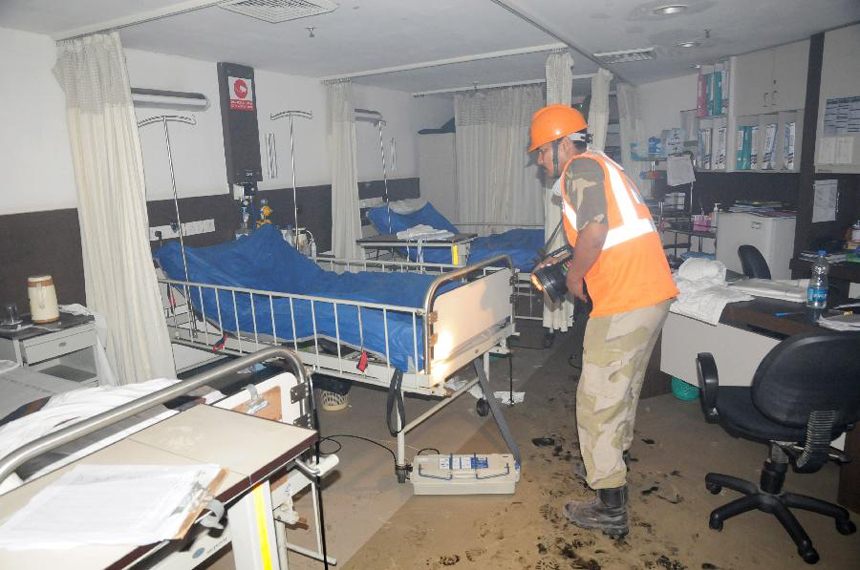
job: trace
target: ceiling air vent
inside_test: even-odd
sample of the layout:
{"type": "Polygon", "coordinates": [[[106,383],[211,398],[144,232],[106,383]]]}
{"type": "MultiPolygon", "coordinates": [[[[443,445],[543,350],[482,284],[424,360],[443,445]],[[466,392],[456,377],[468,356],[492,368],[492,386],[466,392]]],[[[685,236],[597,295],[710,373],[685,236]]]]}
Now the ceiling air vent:
{"type": "Polygon", "coordinates": [[[629,50],[624,50],[595,53],[593,55],[597,60],[604,64],[612,64],[655,59],[654,47],[649,48],[644,48],[629,50]]]}
{"type": "Polygon", "coordinates": [[[221,8],[271,23],[277,23],[330,12],[340,7],[337,3],[330,0],[238,0],[219,5],[221,8]]]}

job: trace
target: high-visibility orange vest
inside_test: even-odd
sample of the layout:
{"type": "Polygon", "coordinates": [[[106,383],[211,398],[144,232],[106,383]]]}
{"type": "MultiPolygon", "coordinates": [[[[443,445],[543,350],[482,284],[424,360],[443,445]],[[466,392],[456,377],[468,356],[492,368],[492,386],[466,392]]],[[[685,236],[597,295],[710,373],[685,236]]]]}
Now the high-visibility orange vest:
{"type": "MultiPolygon", "coordinates": [[[[596,317],[625,312],[659,303],[677,295],[678,291],[674,284],[660,238],[647,207],[643,202],[636,188],[626,175],[621,167],[603,153],[587,151],[571,159],[560,176],[563,184],[567,170],[574,161],[582,159],[593,159],[603,168],[608,230],[602,251],[597,260],[585,277],[589,295],[593,303],[592,316],[596,317]]],[[[562,188],[564,228],[570,245],[575,247],[578,235],[575,209],[562,188]]]]}

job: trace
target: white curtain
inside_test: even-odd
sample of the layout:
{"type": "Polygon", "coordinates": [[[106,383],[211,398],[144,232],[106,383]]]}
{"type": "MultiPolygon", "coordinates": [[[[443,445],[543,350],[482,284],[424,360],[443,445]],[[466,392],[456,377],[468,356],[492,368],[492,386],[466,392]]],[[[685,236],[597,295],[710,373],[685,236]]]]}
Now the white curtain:
{"type": "Polygon", "coordinates": [[[332,187],[332,250],[336,258],[359,259],[362,255],[355,241],[361,238],[361,229],[357,173],[355,114],[351,81],[337,81],[329,84],[327,88],[329,117],[328,138],[332,187]]]}
{"type": "MultiPolygon", "coordinates": [[[[527,153],[531,117],[543,104],[543,87],[531,85],[460,93],[455,96],[456,145],[459,220],[470,231],[475,231],[468,227],[468,223],[511,224],[543,224],[542,185],[538,176],[537,165],[532,163],[527,153]]],[[[489,233],[510,228],[489,226],[482,229],[489,233]]]]}
{"type": "MultiPolygon", "coordinates": [[[[560,104],[570,106],[571,100],[574,61],[568,51],[549,54],[546,63],[546,105],[560,104]]],[[[543,326],[553,331],[557,330],[567,331],[571,323],[574,311],[572,303],[566,299],[557,304],[551,304],[550,299],[544,295],[543,326]]],[[[550,236],[556,229],[561,220],[561,198],[553,195],[549,188],[545,188],[544,199],[545,212],[544,239],[548,240],[550,236]]],[[[549,252],[562,247],[566,242],[566,238],[563,228],[559,228],[549,246],[549,252]]],[[[549,185],[553,184],[554,180],[546,180],[549,185]]]]}
{"type": "Polygon", "coordinates": [[[159,377],[176,377],[171,348],[156,280],[148,238],[148,220],[141,152],[124,55],[118,32],[58,42],[58,57],[54,72],[65,93],[70,140],[76,179],[87,300],[90,309],[104,316],[108,325],[107,356],[120,384],[136,383],[159,377]]]}
{"type": "Polygon", "coordinates": [[[605,147],[609,116],[609,96],[610,84],[613,76],[608,70],[600,68],[597,74],[592,78],[591,95],[591,100],[587,122],[589,126],[589,131],[593,136],[591,147],[596,150],[603,151],[605,147]]]}
{"type": "Polygon", "coordinates": [[[637,143],[639,148],[646,148],[644,137],[644,128],[639,108],[638,93],[635,87],[626,83],[619,83],[616,88],[619,114],[621,149],[621,159],[622,165],[631,180],[635,180],[642,191],[650,195],[650,184],[644,184],[639,175],[643,168],[643,163],[634,161],[631,154],[631,143],[637,143]]]}

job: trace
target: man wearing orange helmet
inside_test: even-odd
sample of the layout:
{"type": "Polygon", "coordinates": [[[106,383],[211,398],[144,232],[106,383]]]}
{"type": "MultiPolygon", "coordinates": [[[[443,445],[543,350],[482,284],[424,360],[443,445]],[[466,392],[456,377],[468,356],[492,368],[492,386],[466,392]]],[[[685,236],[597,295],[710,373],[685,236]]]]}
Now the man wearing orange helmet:
{"type": "Polygon", "coordinates": [[[588,149],[587,123],[580,112],[564,105],[552,105],[539,110],[532,119],[530,152],[538,151],[538,162],[549,178],[557,178],[553,191],[562,196],[564,229],[574,255],[566,275],[567,289],[582,301],[591,298],[593,307],[583,341],[583,364],[576,397],[576,419],[582,462],[577,470],[596,494],[593,500],[568,502],[564,508],[566,516],[579,527],[600,530],[609,535],[624,536],[628,533],[626,467],[627,452],[632,444],[635,414],[647,364],[673,298],[678,294],[657,232],[649,212],[636,187],[621,167],[603,153],[588,149]]]}

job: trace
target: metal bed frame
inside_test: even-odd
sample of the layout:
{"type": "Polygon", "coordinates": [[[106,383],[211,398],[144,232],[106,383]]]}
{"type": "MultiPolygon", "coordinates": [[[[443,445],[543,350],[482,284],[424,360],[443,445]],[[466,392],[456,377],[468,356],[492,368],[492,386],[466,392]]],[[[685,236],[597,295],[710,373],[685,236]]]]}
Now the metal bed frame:
{"type": "MultiPolygon", "coordinates": [[[[316,430],[311,379],[302,362],[293,351],[283,347],[266,347],[261,350],[230,361],[142,397],[45,435],[18,448],[0,460],[0,483],[24,463],[68,443],[205,386],[212,386],[255,364],[277,360],[283,368],[295,376],[296,384],[287,396],[298,406],[299,415],[292,424],[316,430]]],[[[282,528],[278,526],[279,549],[290,550],[327,564],[337,564],[336,559],[328,555],[323,526],[320,478],[326,470],[312,458],[309,462],[297,456],[288,465],[298,467],[298,472],[292,473],[289,480],[294,487],[300,490],[307,486],[311,486],[315,524],[316,551],[287,542],[282,528]]],[[[207,558],[198,559],[187,551],[172,551],[179,558],[165,557],[171,548],[177,547],[176,541],[165,540],[156,545],[130,564],[135,565],[143,560],[155,559],[157,568],[182,568],[195,566],[207,558]]],[[[271,491],[273,505],[279,505],[287,499],[286,484],[271,491]]],[[[210,515],[210,509],[204,509],[195,522],[200,521],[210,515]]],[[[272,476],[284,471],[284,467],[278,467],[272,476]]],[[[214,537],[209,543],[224,542],[214,537]]]]}
{"type": "Polygon", "coordinates": [[[211,351],[217,342],[220,353],[238,355],[259,350],[261,346],[288,346],[314,372],[388,388],[388,429],[397,437],[396,472],[399,482],[405,482],[409,467],[405,455],[405,435],[479,382],[488,396],[486,400],[512,453],[519,460],[517,448],[490,390],[487,375],[490,352],[507,353],[506,339],[515,333],[513,306],[516,273],[509,256],[497,256],[472,266],[454,268],[440,264],[420,264],[403,261],[343,260],[332,258],[315,258],[320,265],[331,270],[408,271],[437,274],[425,296],[423,306],[419,308],[208,284],[159,278],[162,293],[168,297],[166,317],[172,343],[211,351]],[[409,369],[404,373],[390,364],[389,315],[407,316],[412,324],[412,343],[409,369]],[[382,311],[385,345],[384,353],[370,354],[363,345],[362,311],[382,311]],[[444,400],[407,424],[402,397],[405,392],[438,397],[444,400]],[[357,311],[361,347],[343,342],[338,319],[339,307],[357,311]],[[294,305],[299,301],[310,304],[313,333],[310,338],[297,338],[294,305]],[[444,380],[472,362],[479,376],[454,392],[444,386],[444,380]],[[280,336],[274,313],[274,300],[287,300],[291,315],[291,335],[280,336]],[[331,307],[334,315],[335,336],[327,338],[318,333],[317,316],[320,307],[331,307]],[[268,303],[273,335],[261,334],[254,302],[258,298],[268,303]],[[242,330],[238,321],[237,296],[251,305],[252,330],[242,330]],[[225,295],[232,301],[234,322],[222,323],[222,299],[225,295]],[[217,315],[207,314],[203,300],[205,291],[216,299],[217,315]],[[441,286],[460,281],[460,287],[440,293],[441,286]],[[366,367],[359,367],[364,353],[368,355],[366,367]],[[476,313],[465,314],[464,307],[474,308],[476,313]],[[323,339],[332,341],[335,348],[326,347],[323,339]],[[422,334],[422,344],[419,348],[419,328],[422,334]],[[419,368],[419,353],[425,355],[419,368]],[[393,410],[397,421],[390,421],[393,410]]]}

